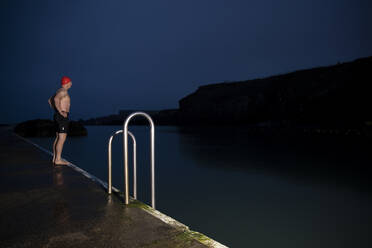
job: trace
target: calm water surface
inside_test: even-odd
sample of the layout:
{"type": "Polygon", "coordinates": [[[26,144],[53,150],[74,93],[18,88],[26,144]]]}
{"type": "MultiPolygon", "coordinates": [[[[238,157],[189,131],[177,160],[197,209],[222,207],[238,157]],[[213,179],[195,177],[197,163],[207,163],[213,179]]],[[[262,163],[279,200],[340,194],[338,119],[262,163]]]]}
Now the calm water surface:
{"type": "MultiPolygon", "coordinates": [[[[189,226],[193,230],[201,232],[230,247],[372,247],[372,199],[369,167],[372,163],[371,148],[370,142],[339,138],[302,138],[260,137],[248,135],[243,128],[203,128],[185,129],[168,126],[156,127],[156,165],[156,199],[157,209],[189,226]]],[[[107,182],[107,145],[109,137],[122,126],[87,126],[89,136],[80,138],[67,138],[63,156],[68,160],[107,182]]],[[[137,138],[138,199],[150,204],[149,128],[145,126],[133,126],[129,129],[137,138]]],[[[116,188],[123,189],[123,179],[122,136],[117,136],[113,142],[113,183],[116,188]]],[[[32,138],[33,141],[50,150],[53,138],[32,138]]]]}

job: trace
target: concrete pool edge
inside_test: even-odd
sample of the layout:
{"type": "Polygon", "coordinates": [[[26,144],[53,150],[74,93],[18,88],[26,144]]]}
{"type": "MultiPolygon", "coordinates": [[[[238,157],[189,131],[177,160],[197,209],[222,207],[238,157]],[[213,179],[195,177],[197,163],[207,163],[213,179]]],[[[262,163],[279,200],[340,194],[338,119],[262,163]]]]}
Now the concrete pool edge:
{"type": "MultiPolygon", "coordinates": [[[[203,234],[189,229],[189,227],[171,217],[164,214],[159,211],[154,209],[148,205],[132,198],[131,197],[129,207],[135,207],[140,208],[144,211],[150,214],[156,218],[178,230],[182,231],[182,234],[177,238],[182,239],[194,239],[207,246],[213,248],[223,248],[228,247],[222,244],[203,234]]],[[[78,172],[99,185],[105,189],[107,189],[107,183],[98,178],[70,162],[69,167],[78,172]]],[[[26,142],[34,146],[40,150],[52,156],[52,152],[51,152],[35,143],[13,132],[12,134],[26,142]]],[[[118,189],[113,187],[114,192],[119,193],[121,192],[118,189]]]]}

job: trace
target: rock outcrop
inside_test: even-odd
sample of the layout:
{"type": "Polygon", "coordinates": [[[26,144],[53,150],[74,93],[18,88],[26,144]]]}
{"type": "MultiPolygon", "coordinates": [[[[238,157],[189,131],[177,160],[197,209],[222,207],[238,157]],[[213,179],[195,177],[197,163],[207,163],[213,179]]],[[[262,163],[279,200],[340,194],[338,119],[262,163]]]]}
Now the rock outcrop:
{"type": "Polygon", "coordinates": [[[330,66],[298,71],[282,75],[259,79],[238,82],[214,84],[199,87],[197,91],[187,96],[179,101],[180,110],[179,115],[181,124],[198,125],[204,124],[225,125],[266,123],[264,125],[289,126],[299,125],[346,126],[358,126],[372,120],[371,112],[372,100],[372,56],[345,63],[330,66]]]}
{"type": "MultiPolygon", "coordinates": [[[[44,119],[34,119],[36,120],[31,120],[17,124],[14,129],[14,132],[24,137],[54,137],[56,134],[56,128],[54,123],[52,120],[44,119]]],[[[86,136],[87,132],[86,128],[79,122],[74,121],[70,121],[69,129],[68,132],[68,136],[86,136]]]]}

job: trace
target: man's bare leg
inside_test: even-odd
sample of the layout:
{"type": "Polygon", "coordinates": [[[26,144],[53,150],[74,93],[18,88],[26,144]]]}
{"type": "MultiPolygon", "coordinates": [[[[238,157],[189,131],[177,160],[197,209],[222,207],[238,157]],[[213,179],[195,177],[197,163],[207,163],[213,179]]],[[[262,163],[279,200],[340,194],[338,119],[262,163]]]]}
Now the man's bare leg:
{"type": "Polygon", "coordinates": [[[58,136],[59,138],[58,132],[56,132],[56,138],[53,144],[53,160],[52,160],[54,165],[56,158],[56,145],[58,141],[58,136]]]}
{"type": "Polygon", "coordinates": [[[68,162],[61,159],[61,156],[63,148],[64,143],[66,139],[67,135],[66,133],[58,133],[58,140],[56,144],[56,155],[55,164],[58,165],[66,165],[70,164],[68,162]]]}

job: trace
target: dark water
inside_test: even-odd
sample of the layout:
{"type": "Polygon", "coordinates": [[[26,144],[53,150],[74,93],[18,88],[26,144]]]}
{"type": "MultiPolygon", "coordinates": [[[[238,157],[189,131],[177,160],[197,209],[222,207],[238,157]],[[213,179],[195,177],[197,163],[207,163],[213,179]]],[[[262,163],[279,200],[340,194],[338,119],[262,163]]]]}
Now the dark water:
{"type": "MultiPolygon", "coordinates": [[[[206,128],[184,129],[176,127],[156,127],[156,199],[157,209],[189,226],[193,230],[201,232],[230,247],[372,247],[372,197],[370,168],[372,164],[371,142],[348,138],[313,137],[289,138],[274,136],[251,136],[242,128],[206,128]]],[[[64,157],[75,164],[107,182],[107,145],[110,135],[123,127],[117,126],[88,126],[89,137],[69,138],[65,146],[64,157]]],[[[143,126],[129,127],[137,138],[138,166],[138,199],[150,204],[149,128],[143,126]]],[[[122,191],[123,185],[122,136],[117,136],[113,143],[113,184],[122,191]]],[[[52,139],[33,139],[33,141],[51,150],[52,139]]]]}

